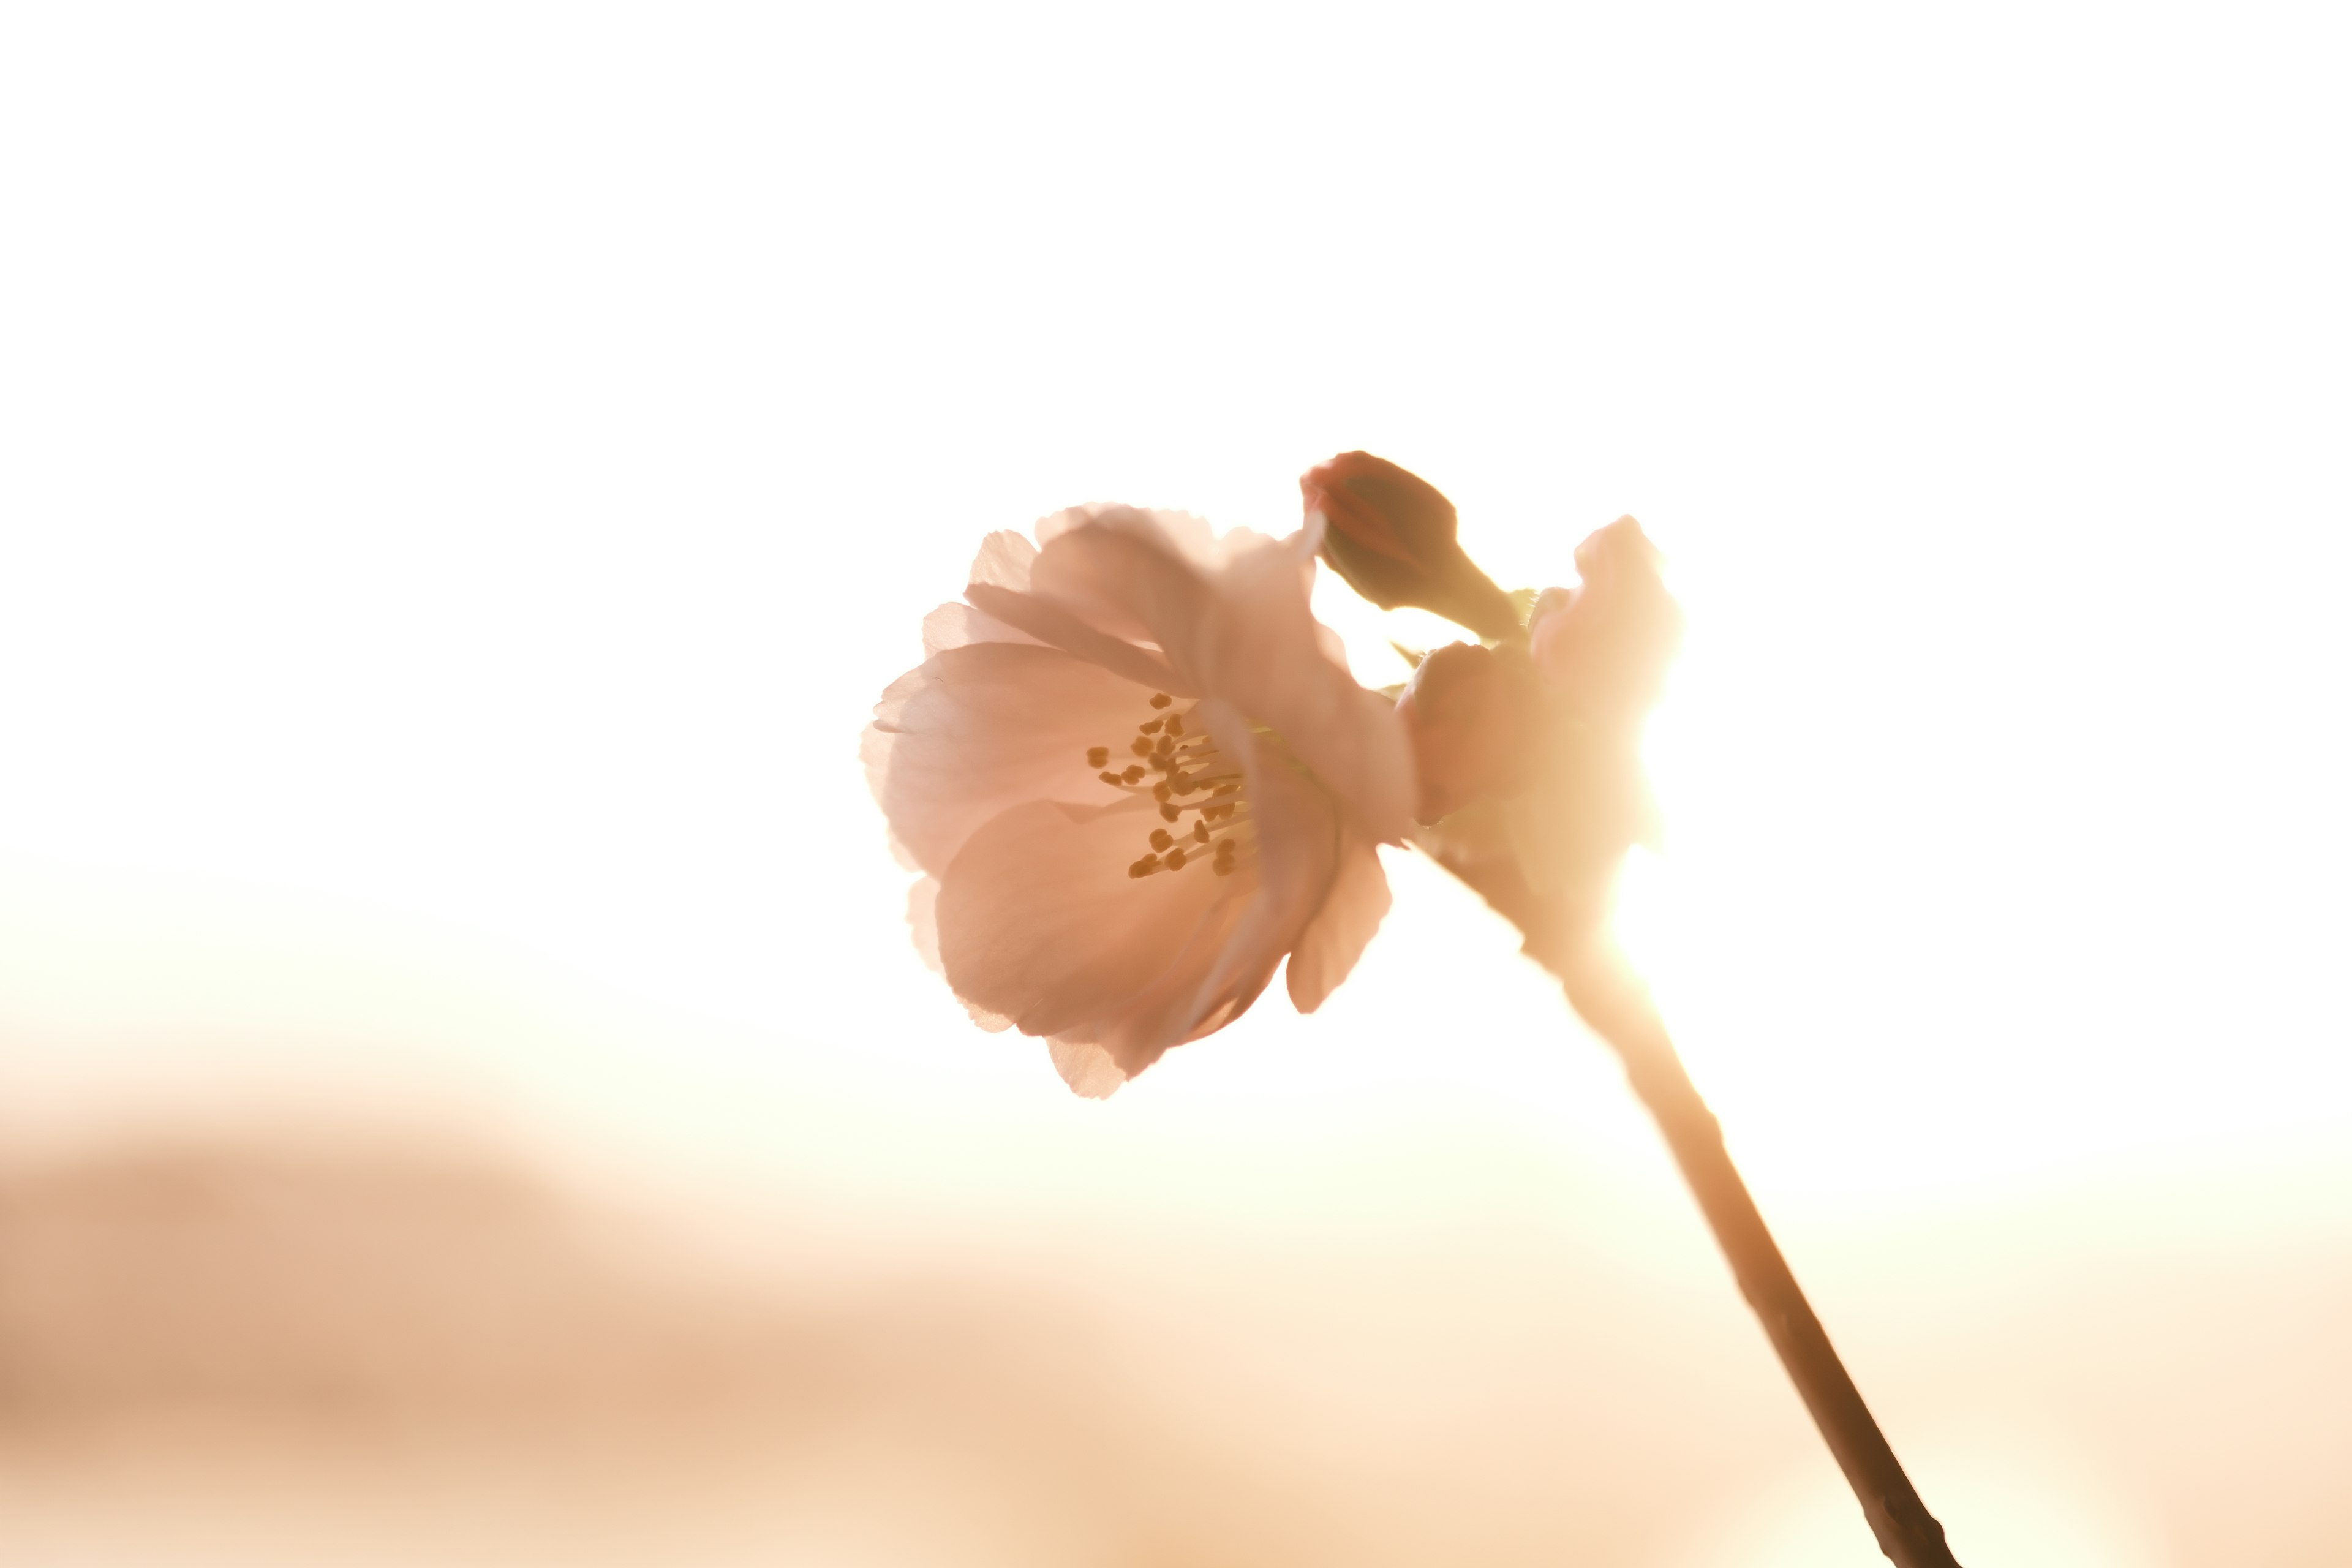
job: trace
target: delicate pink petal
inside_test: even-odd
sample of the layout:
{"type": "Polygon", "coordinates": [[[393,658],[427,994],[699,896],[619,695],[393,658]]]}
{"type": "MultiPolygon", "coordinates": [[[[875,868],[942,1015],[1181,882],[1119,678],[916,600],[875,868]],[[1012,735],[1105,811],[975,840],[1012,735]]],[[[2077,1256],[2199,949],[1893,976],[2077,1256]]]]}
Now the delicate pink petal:
{"type": "Polygon", "coordinates": [[[1150,689],[1177,695],[1196,695],[1200,688],[1171,668],[1157,653],[1140,648],[1093,626],[1064,606],[1040,595],[1016,593],[982,584],[968,584],[965,594],[973,605],[992,616],[1014,626],[1040,641],[1114,671],[1150,689]]]}
{"type": "Polygon", "coordinates": [[[1286,984],[1293,1004],[1300,1013],[1313,1013],[1352,969],[1392,903],[1375,844],[1351,833],[1339,856],[1338,868],[1322,907],[1299,938],[1287,963],[1286,984]]]}
{"type": "Polygon", "coordinates": [[[967,580],[1024,593],[1029,588],[1031,568],[1037,554],[1037,546],[1023,534],[1011,531],[998,531],[986,536],[973,563],[967,580]]]}
{"type": "Polygon", "coordinates": [[[1052,1063],[1069,1088],[1083,1098],[1107,1099],[1126,1082],[1129,1075],[1120,1069],[1108,1051],[1099,1046],[1081,1041],[1057,1038],[1048,1042],[1052,1063]]]}
{"type": "Polygon", "coordinates": [[[1390,701],[1358,686],[1344,666],[1327,657],[1307,601],[1308,566],[1278,547],[1238,555],[1222,574],[1209,616],[1191,657],[1208,688],[1281,734],[1292,752],[1348,804],[1362,828],[1375,839],[1399,841],[1410,826],[1414,795],[1409,744],[1390,701]]]}
{"type": "Polygon", "coordinates": [[[1026,1034],[1085,1036],[1111,1048],[1126,1068],[1124,1046],[1141,1046],[1154,1055],[1174,1040],[1103,1040],[1088,1027],[1116,1016],[1222,945],[1242,900],[1213,876],[1164,872],[1138,879],[1129,875],[1129,865],[1149,851],[1147,837],[1160,820],[1148,797],[1097,809],[1039,800],[1007,810],[972,834],[941,879],[938,908],[940,952],[950,983],[969,1003],[1012,1018],[1026,1034]]]}
{"type": "Polygon", "coordinates": [[[1188,512],[1099,503],[1067,509],[1040,521],[1034,531],[1040,548],[1074,531],[1092,524],[1140,535],[1165,548],[1201,573],[1213,571],[1221,565],[1236,539],[1254,540],[1261,537],[1242,529],[1219,537],[1205,520],[1188,512]]]}
{"type": "Polygon", "coordinates": [[[1313,918],[1331,883],[1341,829],[1335,803],[1329,795],[1258,739],[1246,721],[1228,704],[1211,699],[1196,710],[1223,752],[1242,761],[1246,776],[1245,793],[1255,830],[1255,896],[1217,964],[1200,982],[1193,1012],[1206,1016],[1227,994],[1245,987],[1253,997],[1270,979],[1275,967],[1313,918]]]}
{"type": "Polygon", "coordinates": [[[1101,632],[1127,642],[1154,644],[1198,691],[1197,672],[1186,667],[1183,657],[1205,613],[1211,592],[1206,579],[1148,517],[1121,508],[1065,533],[1044,548],[1032,575],[1032,592],[1051,600],[1101,632]]]}
{"type": "MultiPolygon", "coordinates": [[[[913,695],[923,687],[919,668],[893,683],[877,707],[877,719],[861,733],[859,746],[860,762],[876,799],[879,804],[899,739],[895,721],[913,695]]],[[[891,824],[887,831],[888,845],[895,860],[906,870],[923,870],[922,864],[891,824]]]]}
{"type": "Polygon", "coordinates": [[[1097,666],[1054,648],[1011,643],[981,643],[945,651],[892,687],[881,709],[892,716],[868,730],[861,743],[870,783],[897,838],[923,870],[942,873],[974,829],[1014,804],[1043,799],[1098,803],[1108,794],[1086,759],[1088,748],[1121,742],[1148,709],[1148,692],[1097,666]]]}
{"type": "MultiPolygon", "coordinates": [[[[927,965],[936,973],[945,973],[939,951],[936,908],[940,883],[928,875],[910,886],[907,917],[914,945],[927,965]]],[[[960,997],[958,999],[976,1025],[989,1033],[1002,1032],[1013,1026],[1011,1019],[978,1007],[960,997]]]]}
{"type": "Polygon", "coordinates": [[[927,875],[911,885],[908,892],[907,919],[915,947],[928,967],[944,975],[944,967],[939,953],[936,910],[939,885],[936,879],[927,875]]]}
{"type": "Polygon", "coordinates": [[[980,642],[1034,643],[1037,639],[966,603],[950,603],[939,606],[926,616],[923,625],[924,647],[927,658],[947,650],[980,642]]]}

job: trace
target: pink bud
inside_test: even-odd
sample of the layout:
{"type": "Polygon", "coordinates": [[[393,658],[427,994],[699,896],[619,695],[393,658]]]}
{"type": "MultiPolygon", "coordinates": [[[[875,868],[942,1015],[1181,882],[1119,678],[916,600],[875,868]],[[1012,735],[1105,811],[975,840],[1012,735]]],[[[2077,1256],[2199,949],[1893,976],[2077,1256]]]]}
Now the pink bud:
{"type": "Polygon", "coordinates": [[[1475,564],[1458,544],[1456,510],[1444,495],[1417,475],[1384,459],[1357,450],[1344,453],[1309,470],[1300,480],[1306,511],[1323,515],[1326,523],[1321,556],[1357,593],[1386,610],[1408,605],[1432,610],[1488,638],[1515,642],[1523,634],[1512,600],[1475,564]]]}

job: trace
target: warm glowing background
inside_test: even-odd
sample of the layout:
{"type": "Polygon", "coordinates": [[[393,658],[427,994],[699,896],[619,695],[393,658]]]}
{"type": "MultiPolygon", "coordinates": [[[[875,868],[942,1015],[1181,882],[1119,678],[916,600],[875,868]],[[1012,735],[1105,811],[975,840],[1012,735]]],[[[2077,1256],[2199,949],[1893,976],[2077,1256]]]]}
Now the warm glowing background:
{"type": "MultiPolygon", "coordinates": [[[[914,957],[854,738],[981,534],[1083,500],[1129,500],[1281,531],[1309,462],[1365,446],[1445,487],[1474,551],[1508,586],[1559,581],[1582,532],[1632,510],[1665,548],[1694,629],[1651,748],[1673,837],[1629,874],[1623,921],[1801,1275],[1970,1568],[2330,1568],[2352,1558],[2352,1005],[2346,1000],[2351,264],[2346,41],[2326,10],[1520,11],[582,7],[19,7],[0,21],[0,1546],[10,1563],[1623,1564],[1630,1568],[1833,1568],[1877,1558],[1610,1061],[1474,900],[1408,856],[1366,970],[1313,1019],[1268,1005],[1102,1106],[1063,1092],[1038,1047],[978,1034],[914,957]]],[[[1322,585],[1367,679],[1395,679],[1389,625],[1322,585]]]]}

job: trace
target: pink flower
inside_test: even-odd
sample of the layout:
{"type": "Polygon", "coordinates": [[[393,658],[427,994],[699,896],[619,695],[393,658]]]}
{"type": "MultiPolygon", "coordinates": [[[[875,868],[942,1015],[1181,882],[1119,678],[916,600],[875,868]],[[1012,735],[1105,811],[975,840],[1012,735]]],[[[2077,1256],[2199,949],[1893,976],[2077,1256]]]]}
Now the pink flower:
{"type": "Polygon", "coordinates": [[[1406,832],[1414,786],[1402,731],[1389,702],[1356,685],[1307,605],[1318,529],[1277,542],[1241,531],[1215,540],[1197,518],[1122,507],[1087,507],[1055,514],[1027,537],[1001,531],[984,541],[961,604],[942,606],[925,620],[927,661],[887,690],[862,745],[869,780],[903,858],[927,873],[909,899],[917,942],[981,1024],[1046,1037],[1061,1075],[1082,1095],[1106,1096],[1173,1047],[1214,1032],[1250,1006],[1286,954],[1290,999],[1311,1012],[1347,974],[1387,910],[1390,895],[1373,847],[1406,832]]]}
{"type": "Polygon", "coordinates": [[[1528,651],[1457,644],[1437,649],[1423,661],[1399,705],[1413,745],[1420,782],[1418,843],[1523,928],[1533,953],[1562,973],[1605,915],[1612,881],[1628,847],[1656,837],[1657,816],[1640,754],[1643,729],[1681,639],[1685,619],[1659,575],[1657,552],[1629,516],[1587,537],[1575,552],[1582,581],[1574,591],[1549,589],[1535,603],[1528,651]]]}

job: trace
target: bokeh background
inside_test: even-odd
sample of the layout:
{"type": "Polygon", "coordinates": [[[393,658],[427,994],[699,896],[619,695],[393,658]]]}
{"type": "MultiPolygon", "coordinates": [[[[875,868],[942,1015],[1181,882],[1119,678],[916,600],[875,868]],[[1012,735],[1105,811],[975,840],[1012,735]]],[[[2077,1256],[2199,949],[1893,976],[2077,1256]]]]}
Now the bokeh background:
{"type": "MultiPolygon", "coordinates": [[[[12,5],[0,34],[0,1547],[9,1563],[1508,1564],[1828,1568],[1878,1559],[1622,1081],[1490,915],[1412,856],[1391,858],[1398,904],[1357,977],[1313,1018],[1272,1002],[1099,1105],[1069,1097],[1034,1043],[978,1034],[905,941],[904,886],[854,762],[856,732],[983,533],[1091,499],[1176,507],[1272,532],[1295,527],[1299,471],[1357,446],[1410,465],[1455,498],[1472,551],[1508,586],[1561,582],[1582,533],[1630,510],[1664,547],[1693,633],[1650,742],[1671,837],[1628,868],[1621,919],[1802,1279],[1971,1568],[2322,1568],[2352,1561],[2352,1005],[2346,1003],[2351,240],[2344,20],[2324,6],[1622,7],[125,6],[12,5]]],[[[1324,583],[1317,597],[1375,684],[1429,623],[1375,616],[1324,583]]]]}

